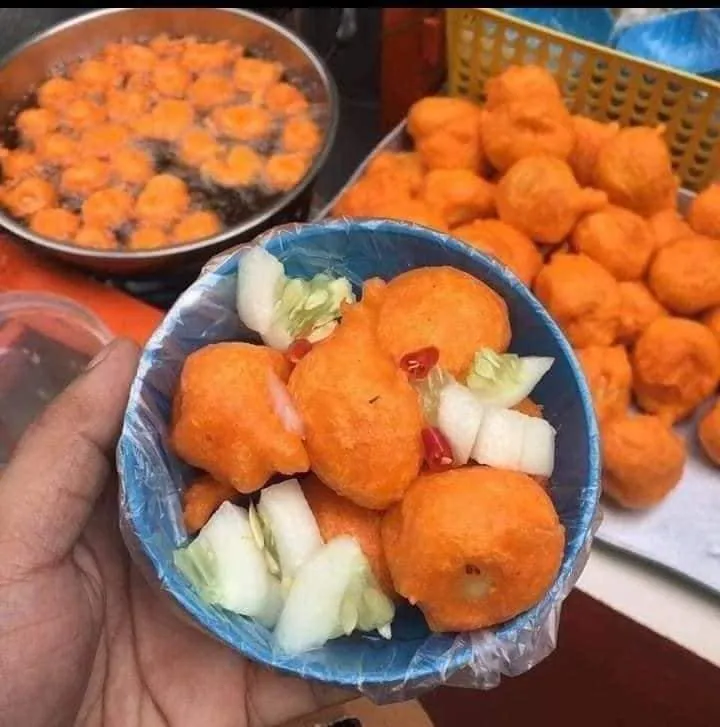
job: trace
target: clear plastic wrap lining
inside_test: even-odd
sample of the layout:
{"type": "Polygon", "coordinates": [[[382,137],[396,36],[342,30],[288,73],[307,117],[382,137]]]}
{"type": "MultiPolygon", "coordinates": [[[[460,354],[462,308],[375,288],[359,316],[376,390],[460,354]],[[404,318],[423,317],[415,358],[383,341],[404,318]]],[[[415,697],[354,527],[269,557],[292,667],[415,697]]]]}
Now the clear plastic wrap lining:
{"type": "Polygon", "coordinates": [[[278,651],[269,632],[260,625],[204,603],[173,564],[173,550],[188,540],[181,519],[181,492],[192,473],[169,451],[167,433],[172,398],[185,357],[211,342],[254,339],[240,323],[235,310],[237,264],[243,250],[234,252],[209,269],[179,300],[146,346],[132,390],[118,450],[123,530],[132,553],[154,573],[159,583],[205,630],[249,658],[283,672],[357,690],[380,702],[401,701],[442,684],[479,688],[493,688],[503,675],[521,675],[547,656],[555,647],[562,601],[573,587],[588,557],[592,535],[598,523],[599,469],[598,439],[589,394],[569,345],[536,299],[501,264],[440,233],[404,223],[373,220],[336,220],[313,225],[291,225],[274,229],[255,241],[284,262],[288,275],[306,277],[322,272],[347,276],[358,290],[362,281],[375,275],[387,279],[418,266],[451,265],[483,279],[507,301],[514,333],[512,349],[518,353],[556,357],[556,363],[536,390],[536,397],[558,432],[557,459],[551,494],[568,535],[562,568],[547,596],[535,607],[497,628],[455,635],[430,633],[420,612],[408,605],[400,607],[390,642],[367,635],[355,635],[330,642],[322,649],[292,658],[278,651]]]}

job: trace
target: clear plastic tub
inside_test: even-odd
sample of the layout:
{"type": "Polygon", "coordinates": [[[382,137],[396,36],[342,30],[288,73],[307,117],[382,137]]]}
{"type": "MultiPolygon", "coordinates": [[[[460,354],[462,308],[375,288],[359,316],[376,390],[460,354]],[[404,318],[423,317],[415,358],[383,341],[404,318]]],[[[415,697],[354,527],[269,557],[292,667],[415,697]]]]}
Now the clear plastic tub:
{"type": "Polygon", "coordinates": [[[57,296],[39,293],[0,293],[0,469],[5,465],[24,431],[56,396],[60,393],[81,373],[92,358],[113,336],[103,323],[91,312],[70,300],[57,296]]]}

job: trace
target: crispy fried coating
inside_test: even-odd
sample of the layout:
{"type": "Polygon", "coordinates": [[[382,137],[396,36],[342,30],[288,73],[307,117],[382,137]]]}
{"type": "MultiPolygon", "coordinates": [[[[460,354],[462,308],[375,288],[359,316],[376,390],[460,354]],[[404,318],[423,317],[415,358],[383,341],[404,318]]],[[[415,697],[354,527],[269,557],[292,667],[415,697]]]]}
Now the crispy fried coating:
{"type": "Polygon", "coordinates": [[[630,405],[632,385],[632,369],[626,349],[622,346],[590,346],[576,350],[576,354],[584,372],[592,397],[596,416],[599,423],[603,425],[608,421],[625,413],[630,405]]]}
{"type": "Polygon", "coordinates": [[[602,146],[598,154],[594,177],[594,185],[608,193],[610,201],[645,216],[650,216],[668,207],[674,207],[677,183],[673,173],[669,150],[662,136],[663,129],[639,126],[623,128],[602,146]]]}
{"type": "Polygon", "coordinates": [[[659,416],[669,423],[673,423],[686,417],[715,390],[720,380],[720,343],[707,327],[698,322],[674,317],[665,317],[655,320],[640,336],[632,353],[633,383],[636,401],[644,411],[659,416]]]}
{"type": "Polygon", "coordinates": [[[429,267],[415,269],[399,275],[386,285],[378,318],[377,332],[380,344],[397,363],[407,354],[429,346],[435,346],[440,352],[439,365],[456,377],[460,377],[466,373],[477,350],[485,346],[501,353],[507,349],[511,335],[507,307],[503,299],[484,283],[465,273],[450,267],[429,267]]]}
{"type": "Polygon", "coordinates": [[[378,201],[373,210],[372,216],[410,222],[441,231],[447,231],[448,228],[444,217],[435,209],[422,199],[414,199],[402,196],[397,196],[393,198],[388,198],[378,201]]]}
{"type": "Polygon", "coordinates": [[[692,202],[689,209],[688,218],[689,223],[693,230],[698,234],[720,239],[720,183],[714,183],[698,194],[692,202]]]}
{"type": "Polygon", "coordinates": [[[467,169],[473,171],[479,171],[483,169],[484,159],[480,127],[480,111],[476,113],[450,122],[440,130],[417,140],[416,145],[417,151],[424,165],[430,169],[467,169]]]}
{"type": "Polygon", "coordinates": [[[350,536],[356,539],[371,566],[372,571],[380,587],[388,596],[393,597],[395,592],[385,556],[381,533],[382,513],[376,510],[372,510],[358,506],[348,499],[339,495],[323,484],[315,474],[312,473],[302,480],[302,489],[319,527],[322,538],[326,543],[338,536],[350,536]]]}
{"type": "Polygon", "coordinates": [[[602,123],[581,115],[573,115],[572,123],[575,134],[575,142],[568,161],[578,182],[584,186],[592,186],[597,158],[600,149],[606,141],[612,138],[618,133],[620,126],[616,122],[608,123],[602,123]]]}
{"type": "Polygon", "coordinates": [[[287,430],[277,412],[273,395],[273,385],[288,379],[290,365],[282,354],[269,348],[243,343],[221,343],[207,346],[193,353],[185,360],[173,406],[171,442],[176,453],[186,462],[207,472],[217,480],[233,486],[240,492],[251,493],[261,488],[274,473],[293,474],[309,470],[308,456],[300,436],[287,430]]]}
{"type": "Polygon", "coordinates": [[[422,475],[412,484],[403,501],[388,511],[383,521],[383,541],[393,581],[399,593],[421,608],[431,629],[437,632],[475,630],[505,621],[538,602],[551,585],[561,565],[564,543],[564,531],[550,499],[541,486],[524,474],[483,467],[467,467],[436,474],[422,475]]]}
{"type": "Polygon", "coordinates": [[[37,234],[53,239],[65,241],[72,240],[75,236],[80,224],[78,216],[65,209],[57,207],[41,209],[32,216],[29,226],[31,230],[37,234]]]}
{"type": "Polygon", "coordinates": [[[603,429],[602,452],[604,468],[603,489],[608,496],[624,507],[634,509],[645,509],[657,504],[671,492],[681,479],[687,456],[684,440],[658,417],[646,415],[624,415],[610,420],[603,429]]]}
{"type": "Polygon", "coordinates": [[[698,424],[698,438],[703,450],[709,459],[715,464],[720,466],[720,400],[716,400],[713,406],[703,415],[698,424]]]}
{"type": "Polygon", "coordinates": [[[619,282],[621,300],[620,319],[618,333],[618,341],[627,344],[632,344],[651,323],[658,318],[668,315],[667,311],[653,295],[645,284],[639,281],[619,282]]]}
{"type": "Polygon", "coordinates": [[[543,263],[542,256],[530,238],[526,235],[500,220],[477,220],[454,229],[452,235],[473,247],[481,251],[494,256],[505,265],[527,285],[530,286],[542,267],[543,263]]]}
{"type": "Polygon", "coordinates": [[[613,205],[608,205],[583,217],[572,231],[571,242],[573,248],[598,262],[618,280],[637,280],[643,277],[655,249],[655,239],[646,221],[640,216],[626,209],[613,205]]]}
{"type": "Polygon", "coordinates": [[[468,169],[433,169],[426,175],[421,193],[422,199],[443,217],[448,228],[461,225],[479,217],[491,216],[495,210],[493,185],[468,169]]]}
{"type": "Polygon", "coordinates": [[[521,231],[537,242],[549,244],[559,244],[567,237],[581,215],[595,211],[605,205],[607,199],[605,193],[579,187],[569,166],[562,160],[546,155],[527,156],[519,161],[501,178],[496,188],[496,203],[499,219],[521,231]]]}
{"type": "Polygon", "coordinates": [[[575,143],[575,133],[569,113],[561,101],[544,98],[528,98],[507,103],[482,114],[480,128],[481,140],[486,156],[494,168],[501,172],[507,171],[518,161],[527,157],[542,154],[566,161],[570,155],[575,143]]]}
{"type": "Polygon", "coordinates": [[[720,242],[709,237],[693,235],[673,241],[660,250],[653,260],[649,270],[648,279],[649,287],[660,302],[673,312],[683,315],[694,315],[720,304],[720,242]]]}
{"type": "Polygon", "coordinates": [[[620,293],[617,281],[601,266],[587,256],[578,254],[559,253],[554,255],[539,273],[535,281],[534,290],[536,295],[559,324],[574,346],[580,348],[593,345],[608,346],[615,341],[618,331],[621,307],[620,293]]]}
{"type": "Polygon", "coordinates": [[[345,308],[343,320],[332,336],[314,347],[296,366],[290,378],[289,389],[305,425],[307,449],[313,470],[331,489],[362,507],[381,510],[402,498],[408,486],[418,474],[422,457],[421,432],[423,421],[418,397],[403,373],[381,349],[374,333],[372,317],[361,306],[345,308]]]}
{"type": "Polygon", "coordinates": [[[648,218],[648,223],[655,238],[656,245],[656,249],[661,249],[671,242],[679,238],[692,235],[692,229],[676,209],[669,207],[656,213],[648,218]]]}
{"type": "Polygon", "coordinates": [[[720,342],[720,305],[707,311],[702,317],[702,321],[715,335],[720,342]]]}
{"type": "Polygon", "coordinates": [[[232,486],[219,482],[208,475],[202,475],[191,483],[183,493],[182,499],[183,503],[183,519],[187,532],[191,535],[199,531],[208,521],[217,508],[225,501],[232,500],[238,496],[238,491],[232,486]]]}
{"type": "Polygon", "coordinates": [[[486,109],[493,109],[510,102],[517,101],[525,101],[531,98],[542,98],[557,101],[562,101],[561,91],[556,81],[550,72],[543,66],[531,64],[527,65],[511,65],[499,74],[489,79],[485,84],[486,102],[486,109]]]}
{"type": "Polygon", "coordinates": [[[409,133],[416,143],[422,138],[428,137],[435,132],[444,130],[450,123],[469,117],[478,118],[481,109],[474,103],[464,98],[441,96],[429,96],[421,99],[413,104],[408,113],[407,125],[409,133]]]}
{"type": "Polygon", "coordinates": [[[424,175],[424,170],[421,158],[417,152],[405,152],[383,151],[372,157],[368,164],[365,174],[366,178],[385,184],[409,196],[413,196],[420,192],[423,185],[424,175]]]}

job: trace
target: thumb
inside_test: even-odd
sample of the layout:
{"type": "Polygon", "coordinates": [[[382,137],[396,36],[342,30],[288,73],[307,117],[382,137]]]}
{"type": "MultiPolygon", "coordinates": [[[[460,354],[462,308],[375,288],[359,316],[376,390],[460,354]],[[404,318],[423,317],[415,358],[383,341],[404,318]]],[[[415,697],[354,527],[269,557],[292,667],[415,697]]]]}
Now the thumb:
{"type": "Polygon", "coordinates": [[[52,565],[66,556],[79,537],[113,468],[113,451],[119,432],[130,386],[137,364],[137,347],[130,341],[117,339],[106,347],[90,365],[87,371],[56,399],[24,436],[0,480],[0,561],[6,567],[24,571],[52,565]]]}

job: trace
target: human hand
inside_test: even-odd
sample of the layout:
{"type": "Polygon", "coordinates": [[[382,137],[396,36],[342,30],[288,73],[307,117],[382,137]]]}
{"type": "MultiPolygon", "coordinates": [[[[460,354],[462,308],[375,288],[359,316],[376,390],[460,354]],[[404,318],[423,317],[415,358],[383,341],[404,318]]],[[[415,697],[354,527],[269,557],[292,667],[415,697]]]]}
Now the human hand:
{"type": "Polygon", "coordinates": [[[176,617],[168,597],[156,592],[133,567],[119,534],[113,455],[130,384],[137,364],[137,350],[131,342],[118,340],[48,409],[23,440],[0,480],[0,727],[66,727],[70,725],[134,727],[195,727],[272,727],[341,699],[342,693],[270,673],[254,665],[176,617]]]}

